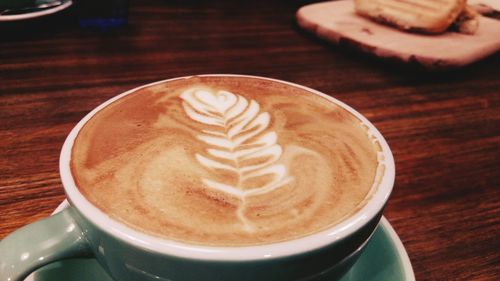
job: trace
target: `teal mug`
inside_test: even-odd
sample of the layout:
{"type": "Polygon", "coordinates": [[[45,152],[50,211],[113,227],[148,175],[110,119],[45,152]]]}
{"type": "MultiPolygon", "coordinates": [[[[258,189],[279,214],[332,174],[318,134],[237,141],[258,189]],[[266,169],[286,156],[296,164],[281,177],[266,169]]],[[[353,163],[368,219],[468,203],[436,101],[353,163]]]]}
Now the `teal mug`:
{"type": "MultiPolygon", "coordinates": [[[[380,145],[384,171],[378,187],[372,191],[366,204],[351,216],[340,223],[326,229],[301,238],[287,241],[253,246],[229,247],[201,246],[163,239],[139,232],[109,217],[85,198],[76,186],[70,167],[71,152],[76,136],[87,121],[99,111],[111,103],[149,85],[132,90],[115,97],[100,105],[81,120],[69,134],[62,148],[60,159],[60,174],[70,207],[57,214],[19,229],[0,242],[0,281],[20,281],[38,268],[59,260],[80,257],[94,257],[113,279],[122,281],[147,280],[193,281],[198,280],[258,280],[262,281],[291,280],[336,280],[352,266],[375,230],[393,187],[395,172],[393,156],[385,140],[373,125],[358,112],[336,99],[306,87],[287,82],[261,77],[253,77],[304,89],[312,93],[323,97],[349,111],[363,123],[380,145]]],[[[225,75],[236,77],[252,77],[250,76],[225,75]]]]}

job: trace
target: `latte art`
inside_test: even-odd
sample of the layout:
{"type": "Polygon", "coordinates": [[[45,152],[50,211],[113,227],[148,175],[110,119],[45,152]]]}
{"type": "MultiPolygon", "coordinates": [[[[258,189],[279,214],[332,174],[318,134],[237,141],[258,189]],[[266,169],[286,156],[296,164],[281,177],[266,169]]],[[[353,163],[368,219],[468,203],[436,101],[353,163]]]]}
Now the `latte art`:
{"type": "Polygon", "coordinates": [[[110,104],[93,116],[78,134],[72,151],[71,168],[78,188],[89,201],[111,217],[137,230],[160,237],[195,244],[233,246],[269,243],[297,238],[326,228],[343,220],[361,208],[377,186],[382,175],[384,164],[377,141],[359,119],[335,103],[301,88],[273,81],[246,77],[207,76],[168,81],[140,89],[110,104]]]}
{"type": "Polygon", "coordinates": [[[281,156],[282,152],[281,146],[277,144],[277,134],[273,131],[268,131],[270,116],[267,112],[260,112],[260,105],[254,100],[248,101],[244,97],[225,91],[219,91],[215,93],[195,88],[185,91],[181,96],[184,101],[183,105],[187,114],[194,120],[213,127],[202,131],[203,132],[196,137],[210,147],[206,150],[208,157],[196,153],[196,158],[200,164],[210,169],[219,170],[225,170],[235,174],[233,182],[218,182],[203,178],[202,182],[208,187],[228,193],[239,198],[241,202],[238,211],[238,217],[243,223],[247,231],[252,231],[253,227],[244,214],[245,197],[270,192],[289,182],[292,178],[287,175],[286,166],[277,163],[281,156]],[[270,176],[269,180],[254,180],[268,176],[270,176]],[[253,164],[245,165],[252,160],[253,164]]]}

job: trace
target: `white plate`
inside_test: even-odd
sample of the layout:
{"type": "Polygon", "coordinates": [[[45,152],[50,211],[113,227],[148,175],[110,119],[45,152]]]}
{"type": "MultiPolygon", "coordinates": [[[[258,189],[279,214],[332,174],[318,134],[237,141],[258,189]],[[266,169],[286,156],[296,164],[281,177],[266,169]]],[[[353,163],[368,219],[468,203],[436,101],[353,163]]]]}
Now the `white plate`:
{"type": "Polygon", "coordinates": [[[12,15],[0,15],[0,22],[3,22],[18,21],[36,18],[56,13],[60,11],[64,10],[68,8],[73,4],[73,0],[71,0],[59,5],[52,8],[46,9],[45,9],[41,11],[32,12],[28,13],[12,15]]]}

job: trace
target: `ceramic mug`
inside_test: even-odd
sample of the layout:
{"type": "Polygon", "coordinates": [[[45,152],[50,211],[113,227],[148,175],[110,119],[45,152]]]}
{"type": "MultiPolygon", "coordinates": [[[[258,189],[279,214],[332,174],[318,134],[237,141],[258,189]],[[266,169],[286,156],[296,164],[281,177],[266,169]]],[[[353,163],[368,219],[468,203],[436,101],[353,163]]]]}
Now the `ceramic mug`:
{"type": "Polygon", "coordinates": [[[362,251],[379,222],[384,207],[393,187],[395,172],[393,156],[385,140],[375,127],[359,113],[345,104],[327,95],[306,87],[283,81],[259,77],[265,79],[301,88],[323,97],[347,110],[362,121],[378,141],[382,150],[385,168],[381,183],[364,206],[354,214],[340,223],[319,232],[300,238],[283,242],[255,246],[233,247],[217,247],[193,245],[161,239],[134,230],[112,219],[90,203],[79,191],[75,184],[70,168],[70,160],[73,143],[79,131],[94,114],[114,101],[151,84],[134,89],[115,97],[100,105],[81,120],[69,134],[62,148],[60,159],[60,174],[70,207],[55,215],[19,229],[0,242],[0,281],[20,281],[39,267],[63,259],[93,256],[114,279],[122,281],[143,280],[170,280],[174,281],[215,280],[274,280],[335,280],[348,270],[362,251]]]}

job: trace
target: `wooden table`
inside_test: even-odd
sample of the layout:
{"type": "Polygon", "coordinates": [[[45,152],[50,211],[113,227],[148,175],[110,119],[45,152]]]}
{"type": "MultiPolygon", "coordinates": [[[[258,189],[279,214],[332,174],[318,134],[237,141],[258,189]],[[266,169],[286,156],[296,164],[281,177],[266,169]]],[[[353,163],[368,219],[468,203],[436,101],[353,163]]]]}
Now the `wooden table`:
{"type": "Polygon", "coordinates": [[[207,73],[235,73],[265,76],[286,80],[312,87],[346,102],[370,119],[386,138],[395,156],[397,171],[395,189],[384,213],[404,242],[412,262],[417,280],[500,280],[500,54],[465,68],[450,72],[429,73],[414,66],[406,66],[374,59],[345,48],[332,46],[300,30],[294,23],[294,11],[306,1],[135,1],[130,2],[129,27],[104,33],[79,29],[72,10],[51,18],[27,24],[0,26],[0,238],[24,225],[47,216],[65,198],[58,171],[59,151],[68,132],[91,109],[113,96],[142,84],[171,77],[207,73]]]}

